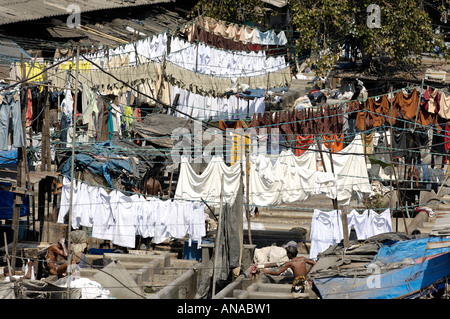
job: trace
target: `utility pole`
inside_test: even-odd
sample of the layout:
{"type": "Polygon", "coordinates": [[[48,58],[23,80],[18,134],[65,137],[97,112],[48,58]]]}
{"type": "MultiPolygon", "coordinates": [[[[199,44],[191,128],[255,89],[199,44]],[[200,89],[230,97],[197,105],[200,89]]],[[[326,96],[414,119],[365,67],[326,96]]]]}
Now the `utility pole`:
{"type": "Polygon", "coordinates": [[[250,183],[249,178],[250,158],[249,160],[250,153],[248,148],[250,147],[249,145],[245,145],[246,151],[246,169],[245,173],[246,179],[246,214],[248,226],[248,230],[249,244],[252,245],[251,228],[250,213],[249,192],[249,185],[250,183]]]}
{"type": "Polygon", "coordinates": [[[221,237],[221,231],[223,223],[223,199],[224,185],[224,181],[222,177],[221,187],[220,199],[220,203],[219,220],[218,222],[217,233],[215,241],[214,250],[214,254],[213,275],[213,279],[212,296],[214,296],[215,295],[217,275],[217,270],[216,268],[218,264],[219,252],[221,237]]]}
{"type": "MultiPolygon", "coordinates": [[[[23,81],[22,85],[21,100],[21,118],[23,134],[23,146],[18,149],[18,159],[17,170],[16,189],[23,189],[26,183],[25,177],[26,145],[26,101],[27,97],[26,90],[27,83],[23,81]]],[[[23,195],[21,191],[16,191],[14,195],[14,204],[13,213],[12,228],[14,232],[12,252],[12,259],[11,268],[15,270],[17,251],[19,227],[20,211],[23,195]]],[[[24,81],[26,77],[25,66],[23,59],[23,54],[21,54],[21,80],[24,81]]]]}
{"type": "MultiPolygon", "coordinates": [[[[48,98],[48,86],[44,86],[44,96],[43,105],[44,109],[43,114],[42,140],[41,149],[42,158],[41,163],[41,171],[51,171],[51,164],[50,141],[50,122],[48,104],[47,106],[48,98]]],[[[47,79],[47,72],[45,71],[43,76],[44,78],[44,84],[47,79]]]]}
{"type": "MultiPolygon", "coordinates": [[[[72,257],[71,246],[70,232],[71,228],[73,207],[73,199],[74,177],[74,166],[75,148],[76,138],[77,116],[78,89],[79,65],[80,44],[79,42],[77,46],[76,63],[75,88],[75,97],[73,109],[73,121],[72,146],[71,169],[70,201],[67,236],[68,236],[67,244],[68,256],[68,278],[70,278],[72,270],[71,269],[71,261],[72,257]]],[[[69,292],[70,288],[70,280],[68,280],[67,291],[69,292]]],[[[68,292],[67,296],[69,296],[68,292]]]]}
{"type": "MultiPolygon", "coordinates": [[[[343,231],[344,247],[348,247],[349,245],[348,223],[347,216],[347,211],[345,208],[341,211],[342,231],[343,231]]],[[[327,172],[326,165],[322,151],[321,146],[321,144],[319,140],[317,140],[317,143],[322,162],[322,167],[323,165],[324,172],[327,172]]],[[[333,207],[336,212],[337,216],[339,216],[339,207],[338,203],[337,198],[333,198],[332,200],[333,204],[333,207]]],[[[332,156],[332,151],[330,147],[330,158],[329,158],[332,172],[334,175],[334,166],[332,156]]]]}
{"type": "MultiPolygon", "coordinates": [[[[391,141],[389,144],[389,151],[390,159],[394,175],[396,182],[397,193],[398,199],[400,202],[401,207],[403,207],[403,201],[398,179],[397,177],[395,164],[393,160],[392,150],[393,132],[392,128],[393,124],[393,117],[392,102],[391,100],[389,101],[390,113],[391,120],[390,127],[390,131],[391,141]]],[[[402,213],[404,224],[406,234],[408,234],[408,230],[404,212],[403,213],[403,209],[402,208],[402,213]]],[[[391,85],[390,90],[391,96],[393,96],[393,89],[391,85]]],[[[388,142],[387,139],[386,131],[384,131],[386,142],[388,142]]]]}

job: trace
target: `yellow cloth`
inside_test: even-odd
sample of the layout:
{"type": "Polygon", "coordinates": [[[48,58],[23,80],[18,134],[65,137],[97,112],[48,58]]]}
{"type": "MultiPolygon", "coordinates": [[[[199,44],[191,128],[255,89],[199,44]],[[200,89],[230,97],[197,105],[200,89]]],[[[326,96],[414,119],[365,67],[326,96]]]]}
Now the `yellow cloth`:
{"type": "MultiPolygon", "coordinates": [[[[30,80],[26,82],[43,82],[44,80],[44,73],[37,75],[40,73],[44,70],[45,66],[46,65],[35,62],[31,64],[27,62],[24,63],[25,67],[25,78],[30,80]]],[[[19,71],[21,75],[22,73],[22,68],[20,64],[19,66],[19,71]]],[[[44,90],[43,89],[43,86],[39,87],[40,91],[44,90]]]]}
{"type": "Polygon", "coordinates": [[[127,124],[127,128],[133,121],[133,108],[129,106],[125,106],[124,109],[125,120],[127,124]]]}

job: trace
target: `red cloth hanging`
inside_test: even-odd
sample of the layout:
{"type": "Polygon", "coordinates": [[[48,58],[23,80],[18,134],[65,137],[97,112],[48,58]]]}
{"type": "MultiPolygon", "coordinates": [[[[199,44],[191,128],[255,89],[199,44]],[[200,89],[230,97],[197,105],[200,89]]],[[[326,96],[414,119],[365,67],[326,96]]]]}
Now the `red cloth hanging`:
{"type": "Polygon", "coordinates": [[[296,144],[295,155],[298,156],[302,155],[310,146],[314,144],[314,135],[311,135],[313,134],[305,136],[297,135],[296,140],[297,141],[296,144]]]}
{"type": "Polygon", "coordinates": [[[336,153],[344,149],[344,135],[342,134],[340,135],[336,134],[332,134],[330,135],[325,135],[323,136],[324,144],[328,149],[334,153],[336,153]],[[325,141],[330,141],[328,142],[325,141]]]}

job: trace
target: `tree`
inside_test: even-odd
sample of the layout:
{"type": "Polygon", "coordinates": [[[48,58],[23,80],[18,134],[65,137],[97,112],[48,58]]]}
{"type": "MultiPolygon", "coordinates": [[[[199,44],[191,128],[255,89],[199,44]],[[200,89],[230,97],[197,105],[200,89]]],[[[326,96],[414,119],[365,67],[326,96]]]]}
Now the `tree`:
{"type": "Polygon", "coordinates": [[[377,72],[381,65],[385,70],[402,65],[409,66],[416,66],[420,61],[421,53],[430,52],[437,46],[444,52],[444,58],[448,57],[442,35],[433,32],[431,18],[421,5],[422,1],[411,0],[289,0],[292,24],[300,36],[297,41],[298,49],[303,50],[309,48],[319,53],[313,59],[321,75],[335,64],[338,58],[339,45],[351,40],[362,56],[365,67],[372,67],[377,63],[377,72]]]}
{"type": "Polygon", "coordinates": [[[222,20],[231,23],[241,24],[248,23],[259,24],[263,22],[264,17],[264,13],[263,9],[264,5],[263,1],[259,0],[199,0],[187,15],[188,18],[193,18],[200,15],[207,16],[218,20],[222,20]]]}

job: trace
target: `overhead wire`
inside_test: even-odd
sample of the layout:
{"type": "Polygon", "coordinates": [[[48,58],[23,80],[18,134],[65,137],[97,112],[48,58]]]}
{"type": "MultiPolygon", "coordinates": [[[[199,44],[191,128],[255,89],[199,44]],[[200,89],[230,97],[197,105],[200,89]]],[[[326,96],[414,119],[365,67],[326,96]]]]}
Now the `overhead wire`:
{"type": "MultiPolygon", "coordinates": [[[[152,98],[155,102],[159,102],[157,101],[155,101],[157,100],[151,97],[147,96],[148,98],[152,98]]],[[[136,90],[134,91],[141,93],[143,93],[136,90]]],[[[169,105],[165,105],[167,107],[171,107],[169,105]]],[[[189,115],[185,114],[183,115],[187,116],[189,115]]],[[[343,103],[345,103],[344,101],[343,103]]],[[[365,155],[367,155],[366,153],[365,155]]],[[[92,62],[92,61],[91,60],[91,62],[92,62]]],[[[98,65],[97,66],[98,68],[98,65]]],[[[103,71],[104,71],[104,70],[103,69],[103,71]]],[[[37,75],[36,74],[36,76],[37,76],[37,75]]],[[[178,111],[178,110],[177,109],[177,111],[178,111]]],[[[269,127],[270,127],[270,126],[269,125],[269,127]]]]}
{"type": "Polygon", "coordinates": [[[368,154],[363,154],[366,155],[368,154]]]}
{"type": "MultiPolygon", "coordinates": [[[[166,104],[166,106],[167,106],[167,105],[166,104]]],[[[141,138],[141,140],[142,140],[142,139],[141,138]]],[[[367,155],[367,154],[366,153],[366,155],[367,155]]],[[[289,209],[289,208],[288,207],[288,209],[289,209]]]]}

